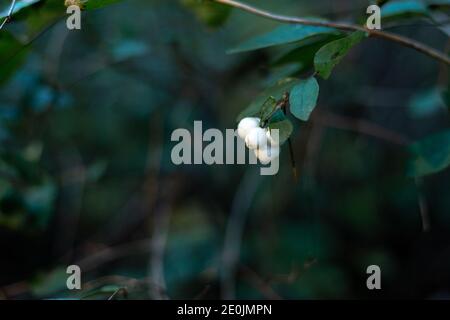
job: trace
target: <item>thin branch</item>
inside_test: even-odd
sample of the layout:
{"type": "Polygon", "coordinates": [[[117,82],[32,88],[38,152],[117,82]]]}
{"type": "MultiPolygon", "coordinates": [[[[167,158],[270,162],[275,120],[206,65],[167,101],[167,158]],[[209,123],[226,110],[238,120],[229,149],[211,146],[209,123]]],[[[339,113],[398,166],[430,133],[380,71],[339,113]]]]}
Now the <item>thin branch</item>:
{"type": "Polygon", "coordinates": [[[16,4],[16,0],[12,0],[9,10],[7,15],[3,21],[0,26],[0,30],[2,29],[4,25],[10,21],[16,4]]]}
{"type": "Polygon", "coordinates": [[[400,35],[388,32],[376,30],[370,30],[362,26],[346,23],[312,20],[296,17],[287,16],[276,14],[233,0],[212,0],[212,1],[237,8],[259,16],[286,23],[299,24],[303,25],[327,27],[333,28],[345,31],[362,31],[367,33],[371,37],[376,37],[398,43],[406,47],[412,48],[450,66],[450,58],[445,54],[417,41],[400,35]]]}

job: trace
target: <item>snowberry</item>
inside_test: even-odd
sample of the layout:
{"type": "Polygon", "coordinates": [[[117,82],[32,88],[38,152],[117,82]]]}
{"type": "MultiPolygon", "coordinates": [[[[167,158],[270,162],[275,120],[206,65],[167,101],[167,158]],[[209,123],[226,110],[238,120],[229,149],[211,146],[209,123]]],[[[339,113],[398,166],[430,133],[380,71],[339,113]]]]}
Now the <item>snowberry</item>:
{"type": "Polygon", "coordinates": [[[241,139],[245,140],[246,137],[252,129],[259,127],[260,121],[260,119],[256,117],[246,117],[248,118],[244,118],[239,122],[238,127],[238,134],[241,138],[241,139]]]}
{"type": "Polygon", "coordinates": [[[260,161],[263,164],[267,164],[279,156],[280,152],[280,150],[279,146],[269,146],[266,148],[262,148],[254,150],[256,156],[260,161]]]}
{"type": "Polygon", "coordinates": [[[267,138],[266,131],[262,128],[259,127],[251,129],[245,138],[245,142],[248,148],[250,149],[254,149],[265,148],[267,145],[267,138]]]}

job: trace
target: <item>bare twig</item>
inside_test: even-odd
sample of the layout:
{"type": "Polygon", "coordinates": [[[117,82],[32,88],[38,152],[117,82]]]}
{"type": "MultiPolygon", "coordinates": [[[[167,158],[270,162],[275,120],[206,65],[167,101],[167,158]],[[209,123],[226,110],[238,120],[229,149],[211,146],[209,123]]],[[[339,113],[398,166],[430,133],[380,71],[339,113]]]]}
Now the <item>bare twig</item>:
{"type": "Polygon", "coordinates": [[[367,33],[371,37],[375,37],[398,43],[406,47],[412,48],[450,66],[450,59],[447,55],[432,48],[424,44],[409,38],[396,34],[378,30],[370,30],[362,26],[343,22],[332,22],[316,20],[312,20],[301,18],[276,14],[233,0],[212,0],[212,1],[237,8],[259,16],[286,23],[299,24],[303,25],[327,27],[333,28],[345,31],[362,31],[367,33]]]}
{"type": "Polygon", "coordinates": [[[0,25],[0,31],[4,26],[4,25],[10,21],[15,7],[16,1],[17,0],[12,0],[9,10],[7,15],[3,21],[0,25]]]}

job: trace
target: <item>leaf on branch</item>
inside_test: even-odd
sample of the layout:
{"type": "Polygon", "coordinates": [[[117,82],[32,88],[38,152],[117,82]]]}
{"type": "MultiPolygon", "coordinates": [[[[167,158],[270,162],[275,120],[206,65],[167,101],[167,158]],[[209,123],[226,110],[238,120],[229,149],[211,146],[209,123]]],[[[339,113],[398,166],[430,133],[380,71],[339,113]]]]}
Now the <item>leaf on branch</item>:
{"type": "Polygon", "coordinates": [[[277,100],[272,96],[270,96],[265,102],[262,106],[260,112],[260,116],[261,122],[265,122],[274,112],[276,108],[277,100]]]}
{"type": "Polygon", "coordinates": [[[22,43],[17,40],[14,36],[4,30],[2,30],[0,34],[0,83],[1,83],[10,77],[14,73],[17,68],[21,66],[24,60],[27,50],[22,48],[22,43]]]}
{"type": "Polygon", "coordinates": [[[308,120],[317,103],[319,92],[319,86],[315,77],[311,77],[307,79],[302,80],[296,85],[292,89],[290,93],[290,110],[293,115],[297,118],[304,121],[308,120]]]}
{"type": "Polygon", "coordinates": [[[237,53],[255,50],[269,47],[284,44],[302,41],[317,41],[320,37],[340,34],[340,31],[332,28],[315,26],[308,26],[296,24],[284,24],[269,32],[255,37],[243,43],[232,49],[228,50],[228,53],[237,53]]]}
{"type": "Polygon", "coordinates": [[[442,132],[429,136],[412,144],[409,148],[412,156],[408,163],[407,170],[407,176],[418,177],[442,171],[450,165],[450,129],[442,132]]]}
{"type": "Polygon", "coordinates": [[[383,20],[393,20],[412,17],[417,16],[428,16],[428,11],[426,5],[422,1],[412,0],[406,1],[395,1],[389,2],[382,7],[381,12],[381,16],[383,20]]]}
{"type": "Polygon", "coordinates": [[[329,35],[314,39],[316,41],[304,41],[300,43],[301,44],[294,47],[295,48],[290,47],[280,53],[282,54],[277,55],[272,63],[275,67],[276,66],[287,64],[294,63],[300,64],[302,67],[301,71],[303,71],[313,67],[314,63],[314,57],[316,52],[322,47],[328,43],[335,40],[341,38],[341,36],[333,35],[329,35]]]}
{"type": "MultiPolygon", "coordinates": [[[[275,118],[269,123],[268,127],[270,130],[277,129],[279,130],[279,144],[281,145],[285,143],[292,133],[293,131],[293,126],[291,122],[283,115],[282,119],[278,118],[275,118]]],[[[282,113],[280,109],[281,115],[282,113]]]]}
{"type": "Polygon", "coordinates": [[[333,69],[349,51],[352,47],[359,43],[365,38],[367,37],[367,33],[361,31],[357,31],[344,38],[337,40],[331,42],[322,47],[316,54],[314,58],[314,62],[315,68],[319,75],[326,79],[330,76],[333,69]]]}
{"type": "Polygon", "coordinates": [[[264,105],[270,96],[271,97],[276,100],[280,100],[285,92],[290,92],[291,88],[299,82],[299,80],[295,78],[286,78],[279,81],[274,85],[270,87],[265,90],[245,109],[238,115],[237,120],[238,121],[245,117],[258,116],[261,114],[261,110],[264,105]]]}

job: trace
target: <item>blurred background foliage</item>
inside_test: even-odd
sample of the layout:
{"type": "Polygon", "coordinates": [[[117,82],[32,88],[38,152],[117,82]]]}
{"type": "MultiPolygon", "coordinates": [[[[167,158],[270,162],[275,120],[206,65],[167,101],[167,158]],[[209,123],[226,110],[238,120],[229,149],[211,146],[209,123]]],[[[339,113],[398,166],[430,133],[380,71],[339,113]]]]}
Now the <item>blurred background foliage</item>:
{"type": "MultiPolygon", "coordinates": [[[[262,90],[282,77],[310,75],[313,55],[321,45],[299,46],[297,42],[234,55],[226,52],[249,38],[271,31],[280,24],[229,8],[196,0],[137,0],[115,1],[90,0],[82,14],[82,30],[70,31],[66,29],[64,0],[20,1],[12,20],[0,32],[0,298],[114,299],[135,298],[272,298],[295,299],[336,298],[450,298],[450,172],[445,169],[450,151],[450,136],[440,135],[440,144],[418,143],[409,148],[410,143],[449,129],[447,68],[412,50],[376,39],[364,42],[347,55],[327,81],[320,80],[319,104],[308,123],[295,122],[292,138],[300,181],[293,180],[288,150],[282,149],[280,171],[275,177],[260,177],[258,167],[240,165],[174,166],[170,159],[172,131],[177,128],[192,129],[194,120],[202,120],[205,128],[235,128],[237,116],[262,90]],[[437,160],[444,170],[436,174],[419,159],[409,160],[413,153],[437,149],[446,151],[437,160]],[[82,269],[83,291],[66,290],[66,266],[77,263],[82,269]],[[366,289],[366,268],[373,263],[382,269],[382,291],[372,292],[366,289]],[[408,175],[408,162],[413,169],[422,168],[426,176],[413,178],[408,175]]],[[[444,51],[448,46],[448,1],[425,1],[401,11],[390,10],[389,28],[444,51]]],[[[281,0],[277,1],[247,1],[271,11],[300,16],[363,21],[369,0],[305,1],[281,0]]],[[[10,1],[1,1],[1,9],[7,10],[10,1]]]]}

